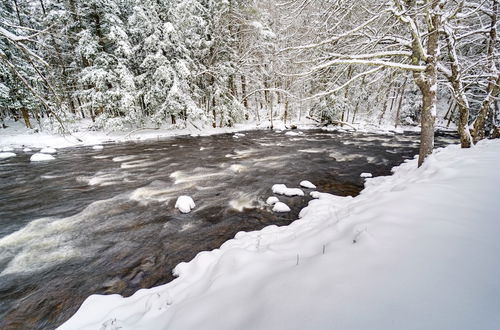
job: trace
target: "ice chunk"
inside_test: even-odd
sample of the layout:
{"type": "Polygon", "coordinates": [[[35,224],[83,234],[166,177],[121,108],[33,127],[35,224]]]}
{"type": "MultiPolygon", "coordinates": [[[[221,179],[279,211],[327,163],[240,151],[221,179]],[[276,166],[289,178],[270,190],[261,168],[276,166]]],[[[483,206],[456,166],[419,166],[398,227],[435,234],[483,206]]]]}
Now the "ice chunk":
{"type": "Polygon", "coordinates": [[[57,150],[54,148],[47,147],[40,150],[40,153],[49,154],[53,154],[57,153],[57,150]]]}
{"type": "Polygon", "coordinates": [[[14,148],[6,146],[7,147],[3,147],[1,150],[1,152],[10,152],[14,151],[14,148]]]}
{"type": "Polygon", "coordinates": [[[289,197],[294,196],[304,196],[304,194],[302,190],[298,188],[288,188],[286,185],[282,184],[276,184],[272,186],[272,189],[273,193],[278,194],[289,196],[289,197]]]}
{"type": "Polygon", "coordinates": [[[371,178],[372,176],[372,174],[371,173],[363,172],[365,173],[361,173],[360,177],[365,178],[371,178]]]}
{"type": "Polygon", "coordinates": [[[25,148],[24,147],[23,152],[30,152],[33,150],[29,148],[25,148]]]}
{"type": "Polygon", "coordinates": [[[102,150],[104,147],[101,145],[94,145],[92,148],[92,149],[97,150],[102,150]]]}
{"type": "Polygon", "coordinates": [[[281,202],[278,202],[274,205],[273,210],[274,212],[278,212],[282,213],[286,212],[290,212],[291,210],[285,203],[281,202]]]}
{"type": "Polygon", "coordinates": [[[269,197],[268,197],[266,201],[266,204],[271,205],[273,205],[279,202],[279,199],[277,197],[273,196],[269,197]]]}
{"type": "Polygon", "coordinates": [[[16,154],[12,152],[0,152],[0,159],[6,159],[11,158],[16,156],[16,154]]]}
{"type": "Polygon", "coordinates": [[[316,189],[316,186],[309,181],[305,180],[300,182],[300,186],[304,187],[305,188],[312,189],[316,189]]]}
{"type": "Polygon", "coordinates": [[[186,196],[185,195],[178,197],[175,206],[175,208],[179,209],[180,212],[185,213],[189,213],[195,206],[195,204],[193,200],[190,196],[186,196]]]}
{"type": "Polygon", "coordinates": [[[41,161],[46,161],[55,159],[52,155],[44,153],[36,153],[31,156],[30,161],[34,162],[41,161]]]}

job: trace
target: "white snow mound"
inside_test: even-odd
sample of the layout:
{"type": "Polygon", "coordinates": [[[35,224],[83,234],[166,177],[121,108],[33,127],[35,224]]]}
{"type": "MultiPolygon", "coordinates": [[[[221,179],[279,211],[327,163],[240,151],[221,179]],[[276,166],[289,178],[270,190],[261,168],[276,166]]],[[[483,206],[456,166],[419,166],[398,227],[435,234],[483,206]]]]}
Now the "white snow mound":
{"type": "Polygon", "coordinates": [[[271,196],[267,198],[266,203],[267,204],[272,206],[273,205],[279,202],[279,199],[278,198],[274,196],[271,196]]]}
{"type": "Polygon", "coordinates": [[[298,188],[288,188],[286,185],[282,184],[276,184],[272,186],[272,190],[274,194],[279,194],[291,197],[294,196],[304,196],[304,194],[302,190],[298,188]]]}
{"type": "Polygon", "coordinates": [[[29,148],[25,148],[24,147],[23,152],[30,152],[33,150],[29,148]]]}
{"type": "Polygon", "coordinates": [[[92,149],[97,150],[102,150],[104,147],[101,145],[94,145],[92,148],[92,149]]]}
{"type": "Polygon", "coordinates": [[[0,151],[3,152],[10,152],[14,151],[14,148],[7,146],[5,147],[3,147],[0,151]]]}
{"type": "Polygon", "coordinates": [[[309,181],[305,180],[300,182],[300,186],[304,187],[305,188],[312,189],[316,189],[316,186],[309,181]]]}
{"type": "Polygon", "coordinates": [[[273,208],[274,213],[275,212],[283,213],[286,212],[290,212],[291,210],[285,203],[281,202],[276,202],[273,208]]]}
{"type": "Polygon", "coordinates": [[[368,173],[364,172],[366,173],[362,173],[361,172],[360,177],[365,178],[371,178],[372,176],[372,174],[370,173],[368,173]]]}
{"type": "Polygon", "coordinates": [[[6,159],[11,158],[16,156],[16,154],[12,152],[0,152],[0,159],[6,159]]]}
{"type": "Polygon", "coordinates": [[[41,148],[40,153],[50,154],[54,154],[58,152],[57,151],[55,148],[47,147],[42,149],[41,148]]]}
{"type": "Polygon", "coordinates": [[[55,159],[52,155],[44,153],[36,153],[32,155],[30,159],[31,162],[43,161],[47,161],[55,159]]]}
{"type": "Polygon", "coordinates": [[[178,197],[175,206],[175,208],[180,209],[178,210],[182,213],[189,213],[195,206],[195,204],[193,200],[190,196],[186,196],[185,195],[178,197]]]}

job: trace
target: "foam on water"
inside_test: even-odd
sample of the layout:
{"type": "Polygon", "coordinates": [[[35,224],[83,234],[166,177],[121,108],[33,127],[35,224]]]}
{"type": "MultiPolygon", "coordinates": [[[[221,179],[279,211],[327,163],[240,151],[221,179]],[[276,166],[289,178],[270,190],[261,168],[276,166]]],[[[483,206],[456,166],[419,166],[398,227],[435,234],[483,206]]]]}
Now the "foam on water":
{"type": "Polygon", "coordinates": [[[113,158],[112,161],[117,162],[122,162],[132,160],[137,158],[140,156],[134,155],[126,155],[122,156],[118,156],[113,158]]]}
{"type": "Polygon", "coordinates": [[[305,153],[322,153],[327,151],[327,150],[320,148],[311,148],[309,149],[302,149],[298,150],[298,152],[305,153]]]}

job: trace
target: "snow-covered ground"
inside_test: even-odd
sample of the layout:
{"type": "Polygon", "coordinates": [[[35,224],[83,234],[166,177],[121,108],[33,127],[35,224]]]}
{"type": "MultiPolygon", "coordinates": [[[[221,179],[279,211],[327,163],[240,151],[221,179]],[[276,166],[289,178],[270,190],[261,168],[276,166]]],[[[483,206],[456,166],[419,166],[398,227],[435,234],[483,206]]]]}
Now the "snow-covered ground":
{"type": "Polygon", "coordinates": [[[500,220],[499,212],[500,180],[500,141],[484,141],[472,149],[462,150],[457,145],[438,150],[417,170],[415,159],[395,168],[393,176],[367,178],[365,190],[356,198],[335,196],[314,192],[315,199],[300,213],[301,219],[285,227],[269,226],[260,231],[238,234],[219,249],[200,253],[191,262],[179,264],[174,271],[178,278],[168,284],[137,292],[131,297],[93,295],[86,300],[78,312],[60,329],[373,329],[497,329],[500,322],[500,220]]]}

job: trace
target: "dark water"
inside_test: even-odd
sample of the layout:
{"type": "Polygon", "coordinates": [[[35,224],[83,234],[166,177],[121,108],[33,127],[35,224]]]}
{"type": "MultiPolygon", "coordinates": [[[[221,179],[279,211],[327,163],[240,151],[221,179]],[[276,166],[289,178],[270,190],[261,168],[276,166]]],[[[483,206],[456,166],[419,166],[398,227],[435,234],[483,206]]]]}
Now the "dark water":
{"type": "MultiPolygon", "coordinates": [[[[199,251],[215,249],[239,231],[257,230],[271,224],[285,225],[296,219],[299,211],[310,199],[306,188],[306,197],[278,197],[292,208],[292,213],[273,214],[264,202],[271,194],[271,186],[277,182],[296,188],[301,180],[308,180],[317,185],[319,191],[342,195],[357,195],[363,186],[362,172],[371,172],[375,176],[389,174],[391,168],[417,153],[417,135],[379,135],[356,133],[330,133],[322,131],[307,131],[298,136],[289,136],[279,132],[253,131],[236,139],[232,134],[203,137],[179,137],[158,141],[106,145],[102,151],[85,148],[64,149],[57,156],[57,160],[43,163],[29,163],[29,156],[19,152],[16,158],[0,161],[0,329],[51,329],[68,319],[88,295],[95,293],[117,293],[128,296],[139,289],[162,284],[172,280],[171,271],[176,264],[192,259],[199,251]],[[191,195],[198,206],[190,214],[184,215],[174,209],[175,199],[181,195],[191,195]]],[[[436,145],[444,145],[455,139],[439,137],[436,145]]]]}

